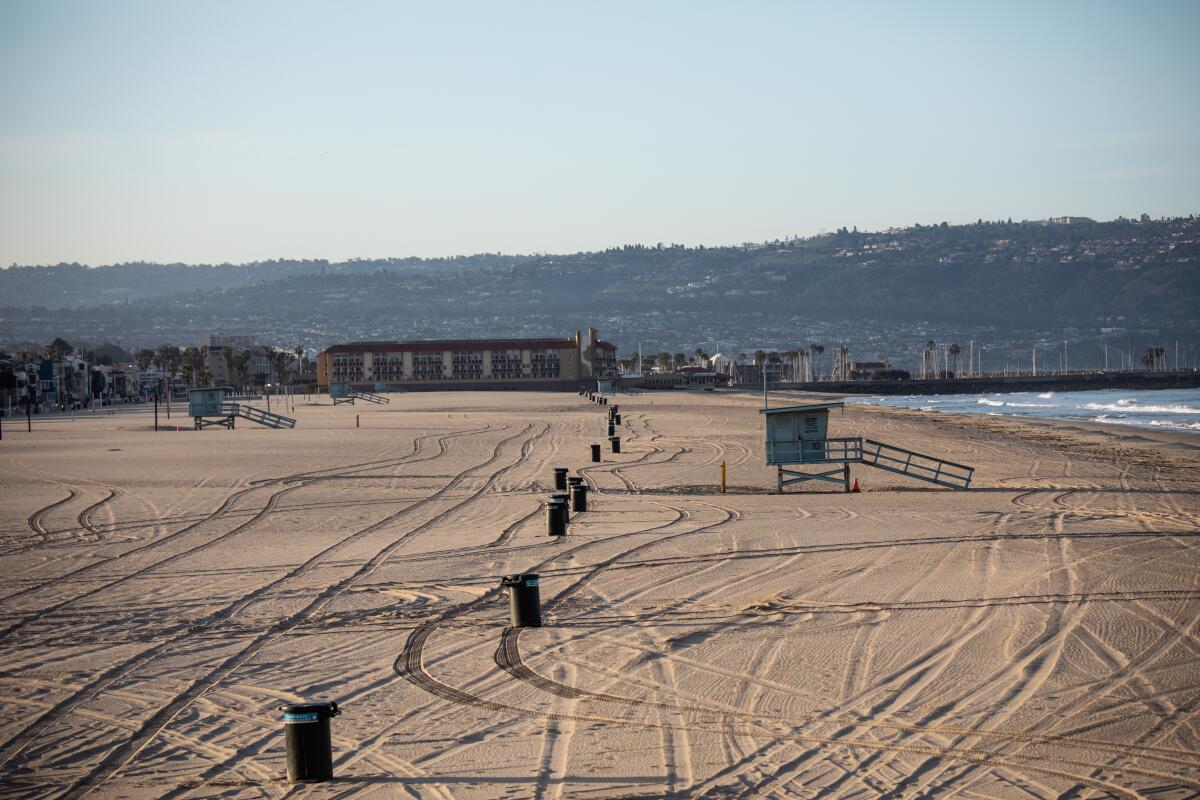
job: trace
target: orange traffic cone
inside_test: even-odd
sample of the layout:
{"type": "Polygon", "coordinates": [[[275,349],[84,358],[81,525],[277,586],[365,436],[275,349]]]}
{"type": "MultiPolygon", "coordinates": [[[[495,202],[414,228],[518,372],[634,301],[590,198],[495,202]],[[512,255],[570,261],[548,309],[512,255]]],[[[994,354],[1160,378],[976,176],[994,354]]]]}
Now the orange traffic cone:
{"type": "Polygon", "coordinates": [[[855,478],[852,485],[851,492],[859,492],[861,491],[858,479],[855,478]]]}

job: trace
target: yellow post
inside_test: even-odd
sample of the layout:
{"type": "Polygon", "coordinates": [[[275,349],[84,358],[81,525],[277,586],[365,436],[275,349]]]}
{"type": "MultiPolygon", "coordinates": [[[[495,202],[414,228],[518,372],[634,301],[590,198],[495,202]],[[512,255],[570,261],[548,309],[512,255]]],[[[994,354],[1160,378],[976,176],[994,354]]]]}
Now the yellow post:
{"type": "Polygon", "coordinates": [[[360,428],[360,421],[359,416],[360,415],[356,414],[356,428],[360,428]]]}
{"type": "Polygon", "coordinates": [[[726,492],[726,462],[722,460],[721,465],[721,492],[724,493],[726,492]]]}

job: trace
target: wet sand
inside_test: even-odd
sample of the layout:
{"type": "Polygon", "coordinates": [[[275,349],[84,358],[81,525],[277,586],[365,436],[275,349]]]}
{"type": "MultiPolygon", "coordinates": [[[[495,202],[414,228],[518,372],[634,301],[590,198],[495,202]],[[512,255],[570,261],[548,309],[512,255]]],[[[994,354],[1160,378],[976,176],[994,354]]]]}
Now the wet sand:
{"type": "Polygon", "coordinates": [[[960,493],[860,466],[853,469],[864,490],[769,493],[774,475],[763,464],[758,397],[674,392],[621,396],[623,452],[591,465],[588,444],[602,441],[604,410],[572,394],[476,393],[392,395],[390,406],[296,405],[297,429],[154,430],[148,411],[35,420],[33,434],[6,424],[0,448],[0,797],[281,797],[287,794],[280,703],[331,698],[344,709],[333,722],[336,781],[299,791],[313,797],[1194,797],[1200,789],[1200,437],[1119,428],[852,406],[831,417],[831,436],[863,435],[977,467],[972,490],[960,493]],[[569,467],[595,489],[563,541],[548,539],[541,505],[556,466],[569,467]],[[546,627],[513,631],[498,579],[514,572],[539,572],[546,627]],[[719,493],[720,462],[728,464],[729,492],[719,493]]]}

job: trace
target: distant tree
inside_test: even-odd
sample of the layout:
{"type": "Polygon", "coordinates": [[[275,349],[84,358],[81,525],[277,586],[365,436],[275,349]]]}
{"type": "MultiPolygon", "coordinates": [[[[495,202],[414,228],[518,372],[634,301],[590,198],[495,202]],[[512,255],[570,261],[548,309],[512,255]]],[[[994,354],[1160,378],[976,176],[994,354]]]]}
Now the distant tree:
{"type": "Polygon", "coordinates": [[[148,348],[140,348],[134,351],[134,358],[140,370],[144,371],[148,369],[154,361],[155,351],[148,348]]]}
{"type": "Polygon", "coordinates": [[[677,369],[681,367],[687,363],[687,358],[685,354],[681,352],[676,352],[673,357],[674,367],[677,369]]]}
{"type": "Polygon", "coordinates": [[[60,337],[56,337],[51,344],[47,345],[44,352],[46,358],[52,360],[58,360],[73,353],[75,348],[60,337]]]}
{"type": "Polygon", "coordinates": [[[234,383],[236,371],[233,364],[234,352],[231,346],[226,345],[220,347],[222,362],[224,369],[225,381],[228,383],[234,383]]]}
{"type": "Polygon", "coordinates": [[[292,353],[282,350],[276,350],[271,353],[271,362],[276,376],[276,380],[281,383],[287,383],[289,375],[292,371],[290,364],[292,353]]]}
{"type": "Polygon", "coordinates": [[[164,371],[168,377],[173,376],[177,369],[181,359],[181,353],[178,347],[170,344],[165,343],[158,346],[155,351],[155,361],[164,371]]]}
{"type": "Polygon", "coordinates": [[[228,362],[230,368],[233,374],[237,377],[237,381],[240,388],[244,389],[249,374],[248,370],[251,354],[249,350],[244,349],[234,353],[228,362]]]}
{"type": "Polygon", "coordinates": [[[954,373],[955,377],[958,377],[961,371],[961,348],[959,344],[954,343],[950,345],[949,352],[954,361],[954,373]]]}
{"type": "Polygon", "coordinates": [[[766,358],[766,351],[760,349],[755,351],[753,363],[757,366],[761,366],[765,362],[766,358]]]}
{"type": "Polygon", "coordinates": [[[180,359],[180,363],[186,376],[189,378],[189,385],[195,387],[198,373],[203,364],[204,360],[200,348],[189,346],[184,349],[180,359]]]}
{"type": "Polygon", "coordinates": [[[663,370],[669,370],[671,367],[671,354],[664,351],[662,351],[657,354],[656,358],[658,366],[663,370]]]}

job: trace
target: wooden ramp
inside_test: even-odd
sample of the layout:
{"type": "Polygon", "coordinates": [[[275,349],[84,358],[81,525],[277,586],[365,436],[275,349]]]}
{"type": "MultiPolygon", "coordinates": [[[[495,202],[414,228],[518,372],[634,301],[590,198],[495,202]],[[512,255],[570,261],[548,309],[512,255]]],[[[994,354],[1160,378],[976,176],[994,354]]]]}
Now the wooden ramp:
{"type": "Polygon", "coordinates": [[[351,396],[353,397],[377,404],[389,404],[390,402],[389,398],[378,395],[365,392],[356,392],[351,396]]]}
{"type": "Polygon", "coordinates": [[[237,403],[225,403],[223,407],[227,414],[235,415],[264,426],[274,428],[294,428],[296,424],[296,419],[263,410],[256,407],[237,403]]]}
{"type": "Polygon", "coordinates": [[[963,490],[968,488],[973,475],[974,468],[890,445],[871,439],[863,439],[860,462],[881,469],[954,489],[963,490]]]}

